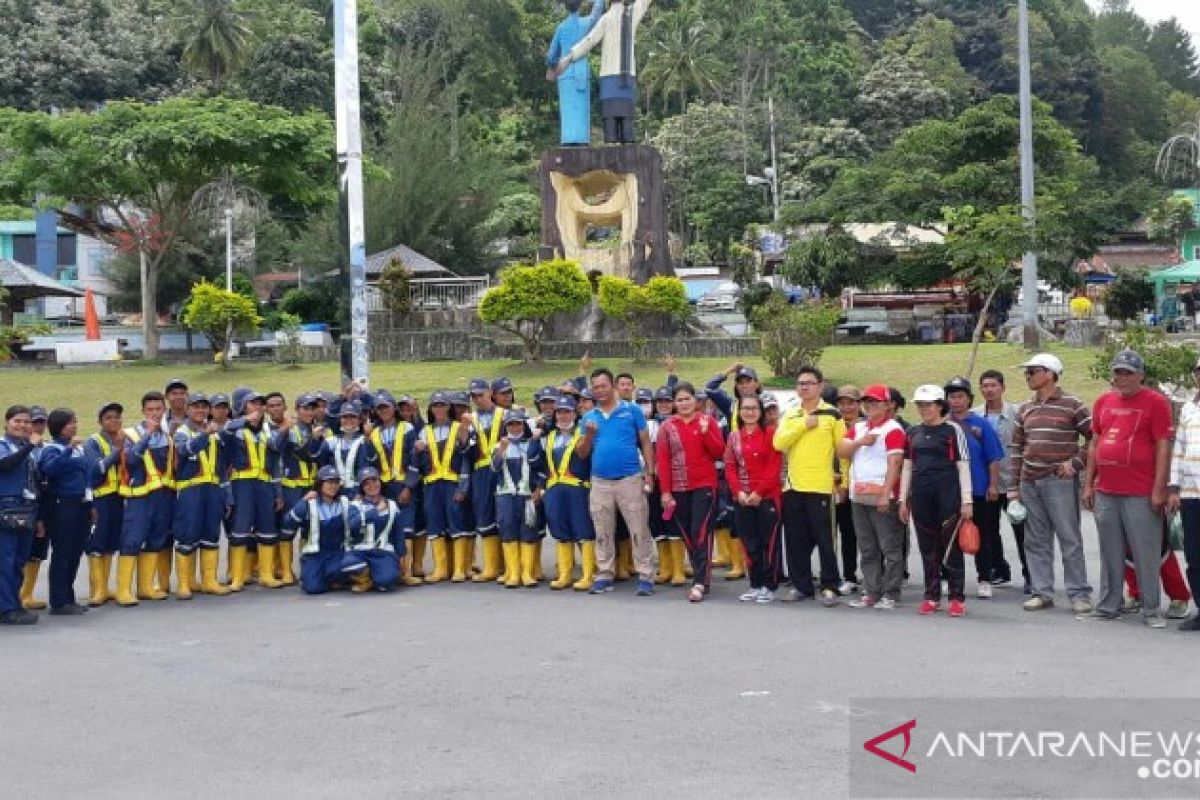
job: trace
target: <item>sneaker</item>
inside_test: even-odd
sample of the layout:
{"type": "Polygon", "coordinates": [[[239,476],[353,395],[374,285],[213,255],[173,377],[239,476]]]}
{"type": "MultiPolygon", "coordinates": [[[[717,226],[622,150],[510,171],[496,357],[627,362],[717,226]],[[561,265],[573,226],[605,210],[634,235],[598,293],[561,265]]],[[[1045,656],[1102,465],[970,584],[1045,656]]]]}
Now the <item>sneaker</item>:
{"type": "Polygon", "coordinates": [[[1139,613],[1142,609],[1142,605],[1140,599],[1136,598],[1128,597],[1124,599],[1121,611],[1126,614],[1139,613]]]}
{"type": "Polygon", "coordinates": [[[876,599],[868,595],[863,595],[848,602],[848,605],[853,608],[870,608],[876,605],[876,599]]]}
{"type": "Polygon", "coordinates": [[[1189,605],[1187,601],[1176,601],[1172,600],[1169,604],[1166,616],[1169,619],[1184,619],[1188,617],[1189,605]]]}
{"type": "Polygon", "coordinates": [[[775,601],[775,593],[767,588],[762,588],[760,595],[756,598],[756,603],[763,604],[771,603],[775,601]]]}
{"type": "Polygon", "coordinates": [[[87,613],[88,609],[87,607],[72,603],[70,604],[55,608],[51,608],[49,614],[59,616],[75,616],[87,613]]]}
{"type": "Polygon", "coordinates": [[[825,589],[821,591],[821,601],[823,606],[830,608],[838,605],[840,601],[838,593],[831,589],[825,589]]]}
{"type": "Polygon", "coordinates": [[[1121,614],[1118,612],[1110,612],[1099,609],[1094,609],[1085,615],[1085,617],[1090,620],[1107,621],[1116,621],[1121,619],[1121,614]]]}
{"type": "Polygon", "coordinates": [[[897,601],[889,597],[882,597],[874,605],[875,610],[894,610],[897,605],[897,601]]]}
{"type": "Polygon", "coordinates": [[[1052,599],[1038,595],[1034,595],[1022,604],[1023,609],[1027,611],[1039,611],[1054,607],[1054,603],[1052,599]]]}
{"type": "Polygon", "coordinates": [[[798,590],[792,587],[785,591],[782,598],[780,598],[782,602],[799,602],[807,598],[807,596],[801,594],[798,590]]]}
{"type": "Polygon", "coordinates": [[[1145,616],[1143,621],[1145,625],[1153,629],[1161,629],[1166,627],[1166,621],[1162,614],[1156,614],[1150,614],[1145,616]]]}
{"type": "Polygon", "coordinates": [[[949,602],[948,611],[948,615],[952,617],[961,617],[965,615],[966,611],[964,601],[956,599],[949,602]]]}
{"type": "Polygon", "coordinates": [[[636,592],[636,596],[649,596],[654,594],[654,585],[651,580],[639,579],[636,592]]]}
{"type": "Polygon", "coordinates": [[[0,613],[0,624],[11,625],[30,625],[37,624],[39,616],[25,609],[18,609],[0,613]]]}
{"type": "Polygon", "coordinates": [[[840,584],[837,591],[842,596],[848,596],[853,594],[858,591],[859,586],[855,581],[846,580],[840,584]]]}
{"type": "Polygon", "coordinates": [[[611,592],[614,590],[614,582],[610,579],[598,579],[594,581],[592,588],[589,590],[589,594],[601,594],[611,592]]]}
{"type": "Polygon", "coordinates": [[[940,603],[932,600],[926,599],[919,605],[919,614],[924,615],[931,615],[940,609],[940,603]]]}
{"type": "Polygon", "coordinates": [[[995,577],[991,580],[991,584],[995,586],[1003,586],[1011,584],[1011,576],[999,576],[995,577]]]}
{"type": "Polygon", "coordinates": [[[705,592],[703,587],[699,585],[693,585],[687,595],[687,600],[692,603],[702,602],[704,599],[705,592]]]}
{"type": "Polygon", "coordinates": [[[1192,617],[1181,623],[1177,626],[1179,631],[1185,631],[1189,632],[1200,631],[1200,614],[1192,617]]]}
{"type": "Polygon", "coordinates": [[[767,590],[759,588],[752,588],[739,596],[739,601],[744,602],[752,602],[757,601],[762,592],[767,590]]]}
{"type": "Polygon", "coordinates": [[[1071,604],[1072,612],[1077,615],[1089,614],[1094,608],[1093,604],[1090,600],[1084,599],[1075,599],[1071,604]]]}
{"type": "Polygon", "coordinates": [[[983,582],[978,585],[977,595],[979,598],[990,599],[993,597],[993,587],[991,583],[983,582]]]}

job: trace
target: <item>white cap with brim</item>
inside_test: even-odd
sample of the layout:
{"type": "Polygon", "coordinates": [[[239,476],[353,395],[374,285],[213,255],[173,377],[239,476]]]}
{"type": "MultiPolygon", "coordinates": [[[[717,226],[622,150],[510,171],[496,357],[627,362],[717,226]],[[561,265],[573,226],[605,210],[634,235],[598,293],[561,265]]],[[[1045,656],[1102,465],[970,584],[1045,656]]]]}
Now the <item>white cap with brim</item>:
{"type": "Polygon", "coordinates": [[[915,403],[929,402],[945,401],[945,394],[942,386],[932,385],[921,385],[915,389],[912,399],[915,403]]]}
{"type": "Polygon", "coordinates": [[[1038,367],[1046,369],[1060,376],[1063,374],[1063,364],[1059,358],[1049,353],[1040,353],[1035,355],[1027,361],[1019,366],[1022,368],[1029,368],[1038,367]]]}

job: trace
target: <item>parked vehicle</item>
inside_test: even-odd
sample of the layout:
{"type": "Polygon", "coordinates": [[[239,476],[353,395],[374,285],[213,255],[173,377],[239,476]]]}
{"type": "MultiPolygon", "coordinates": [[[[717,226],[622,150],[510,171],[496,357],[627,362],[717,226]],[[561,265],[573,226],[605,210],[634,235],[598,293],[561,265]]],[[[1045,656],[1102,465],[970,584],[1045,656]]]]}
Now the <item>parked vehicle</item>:
{"type": "Polygon", "coordinates": [[[697,304],[697,309],[702,312],[731,311],[736,311],[740,302],[741,289],[736,283],[728,282],[723,282],[704,295],[697,304]]]}

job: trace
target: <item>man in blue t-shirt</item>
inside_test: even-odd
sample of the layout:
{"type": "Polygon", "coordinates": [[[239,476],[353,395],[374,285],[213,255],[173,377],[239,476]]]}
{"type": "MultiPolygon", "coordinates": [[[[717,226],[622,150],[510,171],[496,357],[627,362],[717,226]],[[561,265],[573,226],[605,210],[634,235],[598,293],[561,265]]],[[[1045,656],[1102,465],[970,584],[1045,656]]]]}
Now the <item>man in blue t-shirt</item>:
{"type": "Polygon", "coordinates": [[[994,553],[994,543],[999,542],[1001,503],[999,494],[1000,484],[1000,468],[1005,456],[1004,448],[993,425],[970,409],[974,399],[970,381],[962,377],[955,377],[943,386],[951,420],[962,428],[969,449],[974,519],[980,530],[981,547],[975,558],[978,582],[978,597],[992,598],[992,577],[995,563],[1002,559],[1002,553],[994,553]]]}
{"type": "Polygon", "coordinates": [[[579,456],[591,459],[591,487],[589,506],[596,532],[597,578],[590,592],[596,594],[612,591],[616,556],[615,538],[618,509],[629,530],[633,544],[634,566],[639,575],[637,594],[641,596],[654,594],[653,574],[657,569],[654,546],[649,527],[648,495],[655,489],[654,462],[645,416],[637,406],[616,396],[613,373],[603,367],[591,372],[590,383],[596,406],[583,417],[584,435],[578,446],[579,456]]]}

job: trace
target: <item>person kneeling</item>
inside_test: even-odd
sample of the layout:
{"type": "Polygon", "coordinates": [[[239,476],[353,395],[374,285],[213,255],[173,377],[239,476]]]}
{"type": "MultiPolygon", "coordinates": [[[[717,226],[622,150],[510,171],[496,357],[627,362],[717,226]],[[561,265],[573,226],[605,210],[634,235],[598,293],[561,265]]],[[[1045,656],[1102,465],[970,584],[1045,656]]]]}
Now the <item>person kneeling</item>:
{"type": "Polygon", "coordinates": [[[307,594],[320,594],[337,587],[346,580],[369,570],[368,561],[351,547],[362,524],[362,517],[359,507],[341,494],[341,481],[337,468],[325,465],[317,473],[317,492],[306,497],[290,511],[284,527],[290,533],[303,532],[301,555],[301,587],[307,594]]]}
{"type": "Polygon", "coordinates": [[[366,562],[368,569],[355,574],[352,579],[352,591],[357,593],[368,591],[373,588],[379,591],[387,591],[395,585],[400,575],[400,560],[406,555],[401,519],[401,510],[396,502],[383,496],[383,488],[380,471],[370,466],[361,470],[358,476],[358,485],[362,494],[357,503],[361,515],[362,523],[354,540],[353,551],[366,562]]]}

